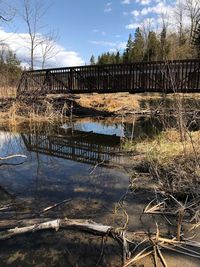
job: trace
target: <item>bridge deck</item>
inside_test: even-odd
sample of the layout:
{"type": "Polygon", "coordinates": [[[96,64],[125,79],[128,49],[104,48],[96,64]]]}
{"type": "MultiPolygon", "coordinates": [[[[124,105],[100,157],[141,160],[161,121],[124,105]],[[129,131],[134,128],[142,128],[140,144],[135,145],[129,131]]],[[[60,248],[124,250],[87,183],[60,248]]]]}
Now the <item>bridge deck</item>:
{"type": "Polygon", "coordinates": [[[43,95],[51,93],[93,93],[91,92],[100,93],[129,92],[131,93],[154,92],[168,93],[177,92],[200,92],[200,59],[195,59],[193,60],[180,60],[164,62],[165,61],[147,62],[137,62],[129,64],[96,65],[60,68],[29,71],[23,73],[17,92],[18,96],[23,95],[43,95]]]}

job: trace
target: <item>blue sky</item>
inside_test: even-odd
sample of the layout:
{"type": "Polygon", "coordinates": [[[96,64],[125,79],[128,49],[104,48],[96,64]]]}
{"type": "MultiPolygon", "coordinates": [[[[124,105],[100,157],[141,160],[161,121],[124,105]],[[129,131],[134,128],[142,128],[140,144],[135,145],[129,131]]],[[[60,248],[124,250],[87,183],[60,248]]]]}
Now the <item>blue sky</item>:
{"type": "MultiPolygon", "coordinates": [[[[59,36],[56,43],[61,51],[54,59],[49,61],[49,66],[80,65],[88,63],[91,55],[94,54],[96,57],[103,52],[110,51],[115,51],[118,49],[122,51],[125,47],[129,33],[134,34],[135,28],[141,24],[149,23],[151,20],[151,27],[157,28],[161,21],[163,14],[169,18],[172,16],[173,9],[176,1],[168,0],[43,0],[45,4],[49,7],[43,19],[44,28],[39,30],[39,34],[43,35],[47,32],[54,31],[59,36]]],[[[13,20],[7,24],[1,23],[0,36],[0,40],[5,40],[17,54],[24,63],[26,61],[28,50],[23,48],[23,38],[26,38],[27,30],[23,22],[20,17],[16,16],[13,20]]],[[[14,7],[19,7],[20,0],[10,0],[11,5],[14,7]]],[[[9,0],[1,0],[4,1],[9,1],[9,0]]]]}

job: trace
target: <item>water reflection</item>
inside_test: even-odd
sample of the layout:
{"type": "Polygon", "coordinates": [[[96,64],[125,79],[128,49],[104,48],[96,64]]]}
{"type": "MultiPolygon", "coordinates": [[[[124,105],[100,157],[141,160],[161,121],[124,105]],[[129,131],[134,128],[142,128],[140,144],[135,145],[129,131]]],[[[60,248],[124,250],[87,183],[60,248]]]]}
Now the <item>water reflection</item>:
{"type": "MultiPolygon", "coordinates": [[[[72,200],[46,214],[50,218],[87,218],[102,223],[115,226],[123,225],[124,213],[116,210],[119,200],[127,190],[129,183],[129,177],[120,171],[112,168],[105,168],[101,163],[96,167],[94,172],[90,172],[97,163],[104,161],[105,163],[116,162],[121,159],[117,154],[120,150],[120,138],[130,136],[134,131],[134,138],[139,137],[142,133],[147,134],[150,127],[139,127],[142,120],[136,122],[133,132],[133,122],[120,123],[121,121],[116,122],[112,121],[75,122],[73,127],[68,123],[64,128],[62,124],[40,125],[34,125],[20,129],[17,133],[13,133],[6,129],[1,129],[1,155],[20,153],[27,155],[27,160],[22,165],[14,166],[0,166],[0,185],[1,203],[15,203],[15,213],[11,212],[3,215],[10,219],[20,219],[30,215],[38,216],[40,210],[68,198],[72,200]]],[[[0,254],[2,261],[2,266],[42,266],[46,267],[53,266],[95,266],[101,252],[101,243],[92,241],[78,233],[61,231],[57,233],[35,233],[31,235],[21,236],[4,242],[0,254]],[[64,253],[63,248],[69,248],[78,260],[77,264],[71,264],[69,255],[64,253]]],[[[140,225],[139,217],[147,200],[146,193],[139,193],[135,198],[126,198],[126,208],[131,217],[131,224],[136,230],[140,225]]],[[[105,250],[104,257],[105,264],[101,262],[98,266],[121,266],[121,257],[115,258],[121,252],[114,252],[113,244],[107,243],[111,247],[105,250]]],[[[142,125],[149,125],[148,118],[142,125]]],[[[18,163],[18,159],[13,159],[11,163],[18,163]]]]}
{"type": "MultiPolygon", "coordinates": [[[[121,161],[120,155],[116,155],[120,150],[120,139],[132,136],[136,139],[148,134],[158,134],[161,128],[153,133],[149,119],[132,122],[121,123],[121,121],[116,122],[112,121],[75,122],[73,126],[69,124],[62,125],[58,124],[40,125],[25,126],[14,133],[5,128],[0,129],[0,152],[2,156],[21,153],[27,155],[27,159],[22,165],[0,165],[0,204],[12,204],[13,209],[5,214],[0,214],[0,219],[15,219],[20,220],[31,216],[36,217],[40,216],[40,211],[49,206],[67,199],[71,200],[41,216],[53,219],[68,217],[73,219],[78,218],[91,219],[97,222],[118,227],[124,224],[124,212],[117,209],[119,201],[129,187],[129,178],[127,174],[112,168],[106,168],[102,164],[98,164],[93,172],[95,166],[98,162],[111,163],[121,161]]],[[[54,266],[95,266],[99,260],[101,252],[101,240],[69,231],[60,231],[56,232],[48,232],[34,233],[30,235],[23,235],[3,242],[0,253],[1,262],[0,266],[19,266],[23,267],[32,266],[41,266],[45,267],[54,266]],[[70,252],[66,254],[65,247],[70,252]]],[[[129,193],[124,204],[127,211],[130,216],[129,227],[140,230],[140,216],[144,206],[153,198],[154,194],[139,189],[134,197],[129,193]]],[[[121,266],[121,252],[115,242],[108,240],[103,255],[103,260],[98,266],[121,266]]],[[[13,159],[7,163],[20,163],[19,159],[13,159]]],[[[153,127],[157,129],[157,124],[153,127]]]]}
{"type": "Polygon", "coordinates": [[[133,119],[132,123],[128,122],[130,123],[125,122],[124,125],[124,135],[125,137],[134,139],[136,142],[137,140],[139,141],[142,139],[149,137],[153,137],[157,135],[164,129],[164,125],[163,120],[159,117],[154,117],[148,116],[150,117],[139,117],[138,119],[136,118],[133,119]]]}
{"type": "MultiPolygon", "coordinates": [[[[19,221],[24,218],[39,218],[43,217],[54,219],[67,217],[74,219],[78,218],[91,219],[97,222],[118,227],[125,224],[124,210],[120,209],[119,200],[128,192],[122,206],[129,216],[129,230],[138,231],[144,230],[145,224],[150,233],[156,223],[152,219],[141,217],[144,206],[154,198],[154,191],[149,189],[149,177],[142,177],[141,187],[133,193],[127,190],[129,186],[129,177],[120,171],[112,168],[107,168],[98,162],[116,162],[121,159],[117,154],[120,150],[120,139],[130,137],[139,142],[141,138],[152,137],[159,134],[165,126],[161,118],[144,117],[139,119],[135,118],[122,123],[122,120],[115,121],[113,119],[97,121],[75,121],[73,126],[69,124],[43,124],[26,126],[13,133],[7,128],[0,128],[0,156],[19,153],[27,155],[27,160],[21,165],[0,165],[0,205],[11,204],[13,209],[0,213],[0,224],[4,220],[15,220],[19,221]],[[42,215],[40,211],[47,207],[66,199],[70,201],[42,215]]],[[[115,241],[106,240],[103,251],[101,239],[77,232],[61,230],[57,232],[44,231],[16,237],[5,241],[1,241],[0,257],[1,261],[0,266],[25,267],[32,266],[43,267],[58,266],[62,267],[69,266],[78,266],[82,267],[91,266],[122,266],[121,257],[121,249],[115,241]],[[98,261],[101,254],[102,260],[98,261]]],[[[6,163],[20,163],[20,159],[13,159],[6,163]]],[[[175,122],[171,118],[166,122],[173,127],[175,122]]]]}
{"type": "Polygon", "coordinates": [[[96,133],[92,132],[88,132],[77,130],[73,130],[70,128],[65,129],[61,127],[58,133],[51,133],[51,135],[34,133],[24,134],[22,132],[21,136],[28,151],[36,152],[48,155],[85,163],[96,164],[102,162],[102,163],[115,162],[119,162],[119,157],[115,154],[120,151],[120,137],[115,135],[109,135],[96,133]]]}

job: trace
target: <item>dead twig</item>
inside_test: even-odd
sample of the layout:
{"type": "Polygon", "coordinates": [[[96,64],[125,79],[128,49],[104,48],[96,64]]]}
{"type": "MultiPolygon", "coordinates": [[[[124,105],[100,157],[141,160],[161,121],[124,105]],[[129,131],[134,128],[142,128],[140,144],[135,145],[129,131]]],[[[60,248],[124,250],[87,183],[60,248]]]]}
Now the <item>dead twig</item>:
{"type": "Polygon", "coordinates": [[[95,172],[97,167],[103,164],[104,164],[105,160],[102,160],[102,161],[98,163],[91,169],[89,174],[91,175],[92,174],[95,172]]]}
{"type": "Polygon", "coordinates": [[[65,200],[64,200],[60,202],[45,208],[39,213],[41,214],[51,210],[52,209],[57,207],[63,204],[71,201],[71,199],[67,199],[65,200]]]}

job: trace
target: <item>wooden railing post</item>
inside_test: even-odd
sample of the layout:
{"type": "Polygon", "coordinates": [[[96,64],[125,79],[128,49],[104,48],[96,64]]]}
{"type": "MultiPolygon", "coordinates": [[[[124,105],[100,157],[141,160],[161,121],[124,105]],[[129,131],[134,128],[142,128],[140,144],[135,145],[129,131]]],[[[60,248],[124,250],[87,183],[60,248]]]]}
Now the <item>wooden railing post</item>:
{"type": "Polygon", "coordinates": [[[74,89],[73,86],[73,68],[70,68],[70,86],[69,87],[71,88],[68,88],[72,91],[74,89]]]}

